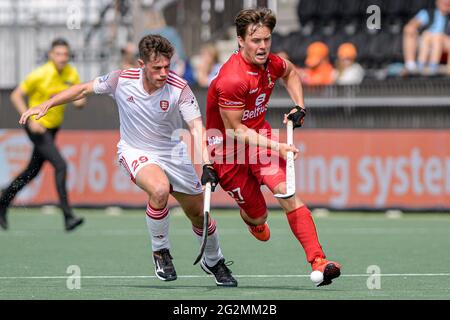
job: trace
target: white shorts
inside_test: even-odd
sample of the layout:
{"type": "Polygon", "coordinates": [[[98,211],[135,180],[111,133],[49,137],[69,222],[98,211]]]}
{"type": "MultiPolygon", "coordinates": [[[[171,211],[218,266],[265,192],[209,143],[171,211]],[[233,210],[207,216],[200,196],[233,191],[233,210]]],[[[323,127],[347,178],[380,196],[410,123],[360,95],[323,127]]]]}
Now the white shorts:
{"type": "Polygon", "coordinates": [[[171,192],[173,191],[193,195],[202,193],[202,188],[201,183],[186,151],[184,151],[176,156],[166,155],[157,155],[151,152],[133,148],[122,141],[118,145],[118,162],[134,182],[139,171],[147,165],[152,164],[158,165],[165,173],[171,186],[171,192]]]}

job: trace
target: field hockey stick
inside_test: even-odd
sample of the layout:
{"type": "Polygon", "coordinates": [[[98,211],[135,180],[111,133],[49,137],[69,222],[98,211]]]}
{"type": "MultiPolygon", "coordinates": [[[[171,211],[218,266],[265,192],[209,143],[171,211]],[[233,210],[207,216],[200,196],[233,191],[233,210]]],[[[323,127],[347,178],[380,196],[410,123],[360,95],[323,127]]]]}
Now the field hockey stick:
{"type": "Polygon", "coordinates": [[[201,245],[199,254],[193,264],[195,265],[199,262],[202,257],[204,253],[207,241],[208,234],[209,216],[210,209],[211,191],[211,183],[207,182],[205,186],[203,213],[204,214],[203,225],[203,233],[201,245]]]}
{"type": "MultiPolygon", "coordinates": [[[[295,193],[295,176],[294,157],[294,153],[291,151],[287,152],[286,169],[286,194],[275,194],[274,196],[278,198],[285,199],[292,197],[295,193]]],[[[290,120],[288,120],[287,125],[287,145],[293,145],[293,122],[290,120]]]]}

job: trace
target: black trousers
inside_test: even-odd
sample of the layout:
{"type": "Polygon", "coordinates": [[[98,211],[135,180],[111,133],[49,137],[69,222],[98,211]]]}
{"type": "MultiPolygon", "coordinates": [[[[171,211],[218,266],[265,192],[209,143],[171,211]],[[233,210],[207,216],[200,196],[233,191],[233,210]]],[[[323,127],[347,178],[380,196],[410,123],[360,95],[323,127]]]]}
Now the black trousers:
{"type": "Polygon", "coordinates": [[[55,144],[55,137],[59,129],[60,128],[49,129],[43,134],[37,134],[30,131],[28,127],[24,127],[27,133],[34,146],[31,158],[29,163],[25,170],[16,177],[8,187],[4,190],[0,199],[0,206],[8,207],[15,197],[17,193],[38,175],[45,161],[49,161],[55,170],[55,180],[57,192],[59,197],[60,207],[65,217],[72,217],[72,211],[69,205],[66,187],[67,164],[66,163],[55,144]]]}

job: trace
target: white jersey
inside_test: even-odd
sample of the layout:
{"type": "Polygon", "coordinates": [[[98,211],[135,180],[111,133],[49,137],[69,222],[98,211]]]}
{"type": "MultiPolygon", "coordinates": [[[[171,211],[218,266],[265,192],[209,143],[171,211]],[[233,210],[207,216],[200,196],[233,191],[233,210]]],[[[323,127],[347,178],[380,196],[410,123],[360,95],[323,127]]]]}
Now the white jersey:
{"type": "Polygon", "coordinates": [[[116,70],[94,80],[94,93],[99,94],[108,94],[116,100],[118,106],[120,121],[120,134],[121,140],[118,144],[125,143],[134,148],[150,151],[156,154],[169,154],[180,142],[179,135],[172,136],[175,131],[182,128],[182,120],[188,122],[201,116],[197,101],[186,81],[171,71],[164,86],[151,94],[145,91],[143,84],[143,71],[140,67],[126,70],[116,70]]]}

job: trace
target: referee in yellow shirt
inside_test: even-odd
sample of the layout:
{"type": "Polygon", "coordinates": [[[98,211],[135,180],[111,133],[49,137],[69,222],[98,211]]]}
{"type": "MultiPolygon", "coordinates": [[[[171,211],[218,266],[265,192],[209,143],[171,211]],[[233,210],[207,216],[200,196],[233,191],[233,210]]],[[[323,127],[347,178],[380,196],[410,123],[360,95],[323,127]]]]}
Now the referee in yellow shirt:
{"type": "MultiPolygon", "coordinates": [[[[67,166],[55,143],[55,137],[63,121],[65,105],[60,105],[50,110],[46,116],[38,120],[30,119],[24,127],[34,146],[33,152],[28,166],[2,193],[0,199],[0,227],[6,230],[8,226],[6,211],[8,207],[18,192],[38,175],[45,161],[49,161],[55,170],[55,181],[61,209],[64,216],[64,223],[66,231],[71,231],[83,223],[83,218],[75,217],[69,204],[66,188],[66,180],[67,166]]],[[[77,70],[72,66],[68,64],[70,57],[70,47],[64,39],[56,39],[52,43],[49,53],[49,61],[29,74],[11,94],[11,100],[20,115],[29,108],[36,106],[49,99],[54,95],[80,82],[77,70]],[[28,107],[24,97],[28,95],[28,107]]],[[[86,99],[80,99],[73,104],[81,109],[86,103],[86,99]]]]}

